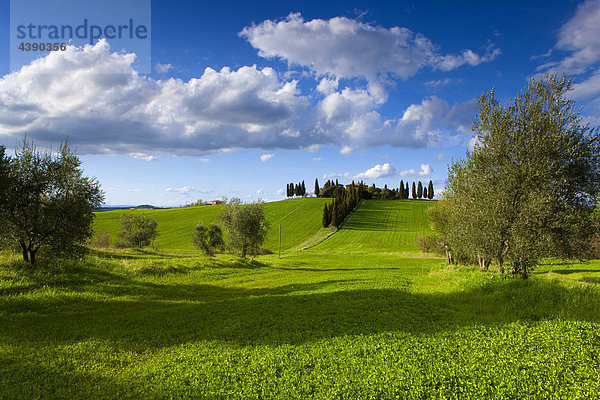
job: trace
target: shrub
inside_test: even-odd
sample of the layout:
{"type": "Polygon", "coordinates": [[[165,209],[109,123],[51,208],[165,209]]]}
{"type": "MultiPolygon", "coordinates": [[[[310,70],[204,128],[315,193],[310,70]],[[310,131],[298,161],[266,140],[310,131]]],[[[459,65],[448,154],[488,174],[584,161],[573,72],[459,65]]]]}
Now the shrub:
{"type": "Polygon", "coordinates": [[[142,248],[148,246],[154,241],[158,234],[157,225],[156,221],[152,218],[148,217],[143,214],[139,215],[133,215],[121,214],[121,226],[122,230],[119,235],[119,246],[142,248]]]}

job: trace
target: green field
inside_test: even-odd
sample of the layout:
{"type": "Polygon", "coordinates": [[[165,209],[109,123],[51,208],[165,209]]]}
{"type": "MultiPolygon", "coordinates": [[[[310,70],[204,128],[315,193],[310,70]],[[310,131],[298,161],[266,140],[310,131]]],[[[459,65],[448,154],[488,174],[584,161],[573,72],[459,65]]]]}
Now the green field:
{"type": "Polygon", "coordinates": [[[376,200],[363,200],[354,212],[350,214],[342,226],[335,234],[312,249],[312,251],[323,252],[387,252],[392,253],[417,251],[416,241],[418,235],[431,233],[425,210],[434,202],[405,200],[386,201],[376,200]]]}
{"type": "MultiPolygon", "coordinates": [[[[169,209],[110,211],[95,213],[94,233],[109,233],[114,244],[120,229],[120,213],[135,214],[144,214],[155,219],[158,225],[159,235],[156,241],[156,248],[162,251],[183,252],[195,251],[190,240],[191,234],[197,222],[202,222],[206,225],[217,222],[221,206],[200,206],[169,209]]],[[[282,227],[282,249],[287,250],[298,246],[323,230],[321,221],[324,204],[331,200],[318,198],[304,198],[300,199],[292,199],[276,202],[265,203],[265,215],[270,224],[270,230],[263,247],[274,252],[278,250],[279,223],[282,227]]]]}
{"type": "MultiPolygon", "coordinates": [[[[272,225],[283,224],[288,242],[281,260],[275,254],[246,259],[224,254],[211,257],[195,253],[159,253],[146,250],[117,250],[95,251],[83,261],[44,261],[34,268],[18,260],[18,254],[0,253],[0,399],[54,398],[59,399],[193,398],[208,399],[421,399],[508,398],[531,399],[584,399],[600,397],[600,261],[571,264],[557,262],[540,265],[527,280],[483,272],[473,267],[445,265],[442,258],[418,256],[414,241],[418,233],[427,232],[425,210],[429,201],[363,201],[339,231],[306,252],[298,250],[325,237],[320,221],[323,202],[319,199],[298,199],[264,205],[272,225]]],[[[163,242],[158,247],[188,251],[189,232],[178,233],[177,225],[191,229],[196,220],[216,221],[218,206],[145,212],[158,220],[163,242]]],[[[114,234],[118,230],[119,212],[99,213],[96,226],[114,234]]],[[[277,240],[271,235],[269,247],[277,240]]]]}
{"type": "Polygon", "coordinates": [[[366,254],[295,254],[279,260],[273,255],[245,261],[232,256],[203,257],[155,255],[139,252],[100,253],[84,263],[63,262],[33,270],[5,255],[0,274],[0,398],[15,399],[46,398],[182,398],[265,399],[346,398],[359,399],[400,398],[594,398],[600,393],[600,291],[594,282],[600,280],[600,262],[583,265],[545,265],[530,280],[508,279],[466,267],[446,267],[440,259],[366,254]]]}

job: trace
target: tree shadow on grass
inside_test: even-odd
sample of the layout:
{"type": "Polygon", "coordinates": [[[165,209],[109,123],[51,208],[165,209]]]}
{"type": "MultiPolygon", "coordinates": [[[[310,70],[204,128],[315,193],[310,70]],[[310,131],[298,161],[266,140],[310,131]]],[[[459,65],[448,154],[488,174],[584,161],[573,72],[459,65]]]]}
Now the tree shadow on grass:
{"type": "MultiPolygon", "coordinates": [[[[86,298],[66,299],[49,313],[25,312],[18,314],[0,313],[0,324],[5,328],[0,334],[1,340],[8,344],[19,345],[44,342],[48,345],[60,345],[86,340],[101,340],[113,343],[116,349],[136,349],[141,351],[203,340],[214,340],[235,345],[262,345],[297,344],[325,338],[395,332],[422,334],[454,330],[474,325],[492,327],[518,321],[531,322],[559,317],[563,319],[600,322],[596,311],[600,305],[599,291],[568,288],[550,280],[510,280],[493,281],[465,292],[426,294],[397,289],[363,289],[318,293],[331,285],[343,285],[345,281],[327,281],[260,289],[225,288],[211,285],[171,285],[143,285],[131,290],[152,293],[139,300],[116,300],[105,301],[86,298]]],[[[2,308],[5,312],[11,304],[4,304],[2,308]]]]}

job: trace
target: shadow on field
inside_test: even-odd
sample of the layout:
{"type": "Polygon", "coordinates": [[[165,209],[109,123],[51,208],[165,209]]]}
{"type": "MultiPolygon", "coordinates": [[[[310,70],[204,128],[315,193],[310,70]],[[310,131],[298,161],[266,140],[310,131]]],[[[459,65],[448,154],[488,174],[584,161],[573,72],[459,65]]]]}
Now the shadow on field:
{"type": "Polygon", "coordinates": [[[104,301],[81,296],[57,297],[54,304],[48,299],[37,301],[25,298],[0,299],[0,340],[10,345],[43,344],[65,344],[88,340],[108,341],[118,350],[139,350],[177,345],[200,340],[215,340],[237,345],[280,344],[296,344],[319,339],[353,335],[365,335],[399,331],[415,334],[447,331],[475,325],[491,327],[517,321],[535,321],[559,317],[571,320],[598,321],[599,294],[596,289],[567,288],[556,282],[544,279],[519,280],[515,279],[496,279],[469,291],[449,293],[424,294],[392,289],[353,290],[324,293],[310,293],[347,280],[332,280],[315,283],[256,289],[228,288],[210,285],[151,284],[127,282],[125,288],[118,285],[97,288],[97,293],[134,296],[124,300],[114,297],[104,301]]]}

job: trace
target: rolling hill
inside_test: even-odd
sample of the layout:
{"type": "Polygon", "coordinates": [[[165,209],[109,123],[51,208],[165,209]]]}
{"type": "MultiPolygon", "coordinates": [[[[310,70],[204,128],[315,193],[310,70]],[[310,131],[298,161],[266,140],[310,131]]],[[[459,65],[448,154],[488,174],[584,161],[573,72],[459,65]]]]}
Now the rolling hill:
{"type": "MultiPolygon", "coordinates": [[[[190,238],[191,232],[197,222],[202,222],[206,225],[217,222],[221,206],[201,206],[170,209],[140,210],[124,210],[100,212],[95,214],[94,230],[95,234],[104,233],[110,234],[113,244],[120,229],[120,213],[132,214],[136,215],[142,213],[155,219],[158,224],[159,235],[156,241],[157,249],[165,251],[194,251],[190,238]]],[[[329,199],[303,198],[265,203],[265,214],[270,224],[269,233],[263,247],[277,252],[279,223],[282,227],[282,250],[297,247],[320,232],[325,231],[321,224],[323,206],[329,199]]]]}
{"type": "Polygon", "coordinates": [[[387,201],[379,200],[363,200],[354,212],[350,214],[343,225],[335,234],[311,249],[311,251],[322,252],[380,252],[384,253],[413,252],[418,251],[416,244],[417,236],[423,233],[431,233],[426,214],[426,209],[436,203],[428,201],[398,200],[387,201]]]}

